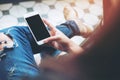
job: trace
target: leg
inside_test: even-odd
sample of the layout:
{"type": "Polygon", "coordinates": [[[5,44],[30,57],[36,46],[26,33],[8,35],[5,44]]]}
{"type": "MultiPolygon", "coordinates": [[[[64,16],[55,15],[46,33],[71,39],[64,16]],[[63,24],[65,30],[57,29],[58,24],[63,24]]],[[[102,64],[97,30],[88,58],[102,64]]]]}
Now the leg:
{"type": "Polygon", "coordinates": [[[66,20],[74,20],[78,26],[79,30],[80,30],[80,34],[79,35],[84,37],[87,38],[90,34],[91,36],[92,31],[93,33],[93,28],[85,25],[79,20],[78,14],[76,10],[70,6],[67,6],[65,7],[63,13],[64,11],[64,16],[66,20]]]}
{"type": "Polygon", "coordinates": [[[6,49],[2,52],[6,54],[6,56],[2,57],[0,63],[0,67],[1,65],[0,71],[3,71],[1,72],[0,73],[0,80],[23,80],[24,77],[28,77],[32,79],[28,79],[31,80],[39,75],[40,75],[40,70],[38,69],[36,64],[34,60],[33,53],[31,47],[31,46],[28,39],[28,35],[26,35],[23,29],[19,27],[13,27],[15,28],[6,29],[6,31],[4,30],[1,32],[7,32],[5,31],[9,32],[9,33],[12,37],[13,38],[15,43],[15,47],[14,48],[6,49]]]}
{"type": "Polygon", "coordinates": [[[79,35],[80,33],[80,31],[75,21],[71,20],[68,21],[58,26],[56,26],[57,28],[58,29],[62,32],[68,37],[70,38],[76,35],[79,35]]]}

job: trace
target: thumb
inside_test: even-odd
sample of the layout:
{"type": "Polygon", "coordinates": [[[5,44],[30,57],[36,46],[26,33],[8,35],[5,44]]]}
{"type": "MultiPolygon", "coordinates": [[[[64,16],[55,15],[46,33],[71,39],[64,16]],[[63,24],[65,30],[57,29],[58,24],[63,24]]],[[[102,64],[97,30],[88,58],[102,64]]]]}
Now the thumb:
{"type": "Polygon", "coordinates": [[[50,25],[50,21],[49,23],[46,19],[42,19],[45,24],[49,27],[51,35],[55,35],[56,29],[51,23],[50,25]]]}

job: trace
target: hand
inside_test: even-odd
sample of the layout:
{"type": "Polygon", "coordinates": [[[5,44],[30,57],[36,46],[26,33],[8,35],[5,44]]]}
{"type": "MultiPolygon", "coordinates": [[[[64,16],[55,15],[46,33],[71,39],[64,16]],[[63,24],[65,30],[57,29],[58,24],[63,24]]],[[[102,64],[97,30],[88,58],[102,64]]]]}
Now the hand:
{"type": "Polygon", "coordinates": [[[82,49],[71,40],[60,31],[57,29],[47,21],[48,20],[43,19],[44,23],[50,28],[50,31],[51,37],[48,38],[44,40],[44,42],[49,44],[57,49],[68,52],[69,53],[74,52],[72,53],[77,53],[75,52],[79,50],[76,49],[80,49],[80,50],[82,49]]]}

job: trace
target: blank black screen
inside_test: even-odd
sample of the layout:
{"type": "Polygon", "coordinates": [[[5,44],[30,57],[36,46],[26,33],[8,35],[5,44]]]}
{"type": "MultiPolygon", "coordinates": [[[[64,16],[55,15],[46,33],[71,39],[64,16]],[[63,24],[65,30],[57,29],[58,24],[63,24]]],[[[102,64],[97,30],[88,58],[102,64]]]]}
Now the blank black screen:
{"type": "Polygon", "coordinates": [[[26,22],[27,21],[29,26],[35,37],[37,41],[39,41],[46,38],[50,36],[42,20],[39,15],[36,15],[32,16],[28,18],[26,18],[26,22]]]}

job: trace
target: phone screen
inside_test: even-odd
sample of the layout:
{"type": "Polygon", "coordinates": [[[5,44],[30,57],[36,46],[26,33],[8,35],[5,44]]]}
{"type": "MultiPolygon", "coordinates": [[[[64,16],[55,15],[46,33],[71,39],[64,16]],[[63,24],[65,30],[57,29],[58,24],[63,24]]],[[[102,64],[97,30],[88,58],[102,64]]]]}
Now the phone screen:
{"type": "Polygon", "coordinates": [[[31,30],[37,41],[39,41],[48,37],[50,37],[50,35],[45,25],[39,15],[38,13],[37,15],[36,15],[26,18],[26,20],[31,30]]]}

